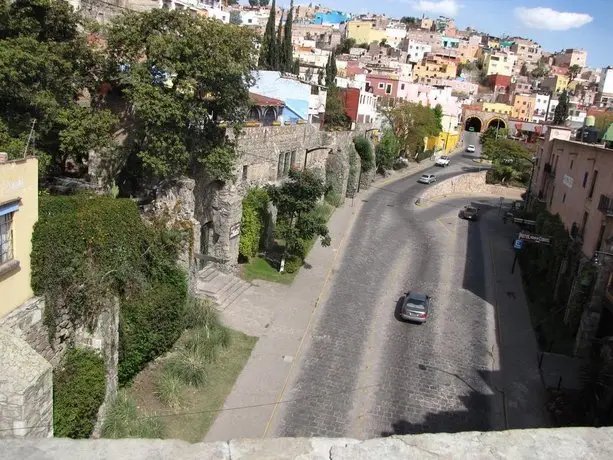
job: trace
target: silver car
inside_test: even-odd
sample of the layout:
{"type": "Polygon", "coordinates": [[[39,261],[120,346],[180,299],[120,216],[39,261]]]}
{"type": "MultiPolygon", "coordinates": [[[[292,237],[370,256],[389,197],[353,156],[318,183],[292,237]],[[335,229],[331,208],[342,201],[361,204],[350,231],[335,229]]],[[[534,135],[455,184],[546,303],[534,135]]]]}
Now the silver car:
{"type": "Polygon", "coordinates": [[[405,297],[400,313],[400,317],[406,320],[421,323],[425,323],[428,317],[429,309],[430,297],[426,294],[415,292],[409,292],[405,297]]]}
{"type": "Polygon", "coordinates": [[[434,174],[422,174],[418,180],[419,183],[428,184],[435,182],[436,182],[436,178],[434,174]]]}
{"type": "Polygon", "coordinates": [[[466,152],[470,153],[474,153],[476,150],[474,145],[468,145],[466,149],[466,152]]]}

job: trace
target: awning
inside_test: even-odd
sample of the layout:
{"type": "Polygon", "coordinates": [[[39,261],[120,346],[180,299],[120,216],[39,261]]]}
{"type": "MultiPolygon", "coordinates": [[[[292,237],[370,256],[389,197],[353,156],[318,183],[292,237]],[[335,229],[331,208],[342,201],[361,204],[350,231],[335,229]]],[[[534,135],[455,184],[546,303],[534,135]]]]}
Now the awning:
{"type": "Polygon", "coordinates": [[[0,216],[1,216],[18,211],[20,207],[20,203],[21,199],[19,198],[20,199],[12,200],[10,201],[1,205],[0,206],[0,216]]]}

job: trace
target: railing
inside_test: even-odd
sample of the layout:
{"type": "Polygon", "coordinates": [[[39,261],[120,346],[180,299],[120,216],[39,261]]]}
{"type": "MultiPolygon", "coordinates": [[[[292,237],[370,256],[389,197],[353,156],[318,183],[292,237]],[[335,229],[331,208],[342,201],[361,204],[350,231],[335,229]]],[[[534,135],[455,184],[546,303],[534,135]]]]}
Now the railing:
{"type": "Polygon", "coordinates": [[[609,217],[613,217],[613,198],[605,195],[601,195],[600,198],[598,206],[598,210],[605,214],[605,215],[609,217]]]}

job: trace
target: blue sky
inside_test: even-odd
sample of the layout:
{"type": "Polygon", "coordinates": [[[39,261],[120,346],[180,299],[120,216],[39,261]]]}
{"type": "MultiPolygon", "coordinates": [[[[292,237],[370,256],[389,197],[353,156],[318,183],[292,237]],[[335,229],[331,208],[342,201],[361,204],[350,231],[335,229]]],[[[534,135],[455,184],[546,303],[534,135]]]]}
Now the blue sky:
{"type": "MultiPolygon", "coordinates": [[[[566,48],[585,48],[588,53],[588,65],[598,67],[613,65],[613,0],[376,0],[330,0],[326,2],[322,0],[318,2],[331,8],[354,13],[364,13],[369,12],[384,13],[393,17],[425,15],[431,17],[436,17],[442,14],[455,18],[458,27],[463,28],[467,26],[496,35],[506,34],[520,36],[536,40],[548,51],[556,51],[566,48]]],[[[296,0],[294,4],[309,4],[308,0],[296,0]]],[[[289,0],[280,0],[279,5],[284,6],[289,5],[289,0]]]]}

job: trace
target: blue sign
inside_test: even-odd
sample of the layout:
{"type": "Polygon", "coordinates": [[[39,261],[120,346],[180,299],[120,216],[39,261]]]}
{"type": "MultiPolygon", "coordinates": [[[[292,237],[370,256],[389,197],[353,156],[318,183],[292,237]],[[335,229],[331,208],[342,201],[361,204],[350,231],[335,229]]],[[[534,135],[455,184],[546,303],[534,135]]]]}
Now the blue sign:
{"type": "Polygon", "coordinates": [[[523,245],[523,241],[520,239],[516,239],[514,243],[514,248],[518,250],[522,249],[523,245]]]}

